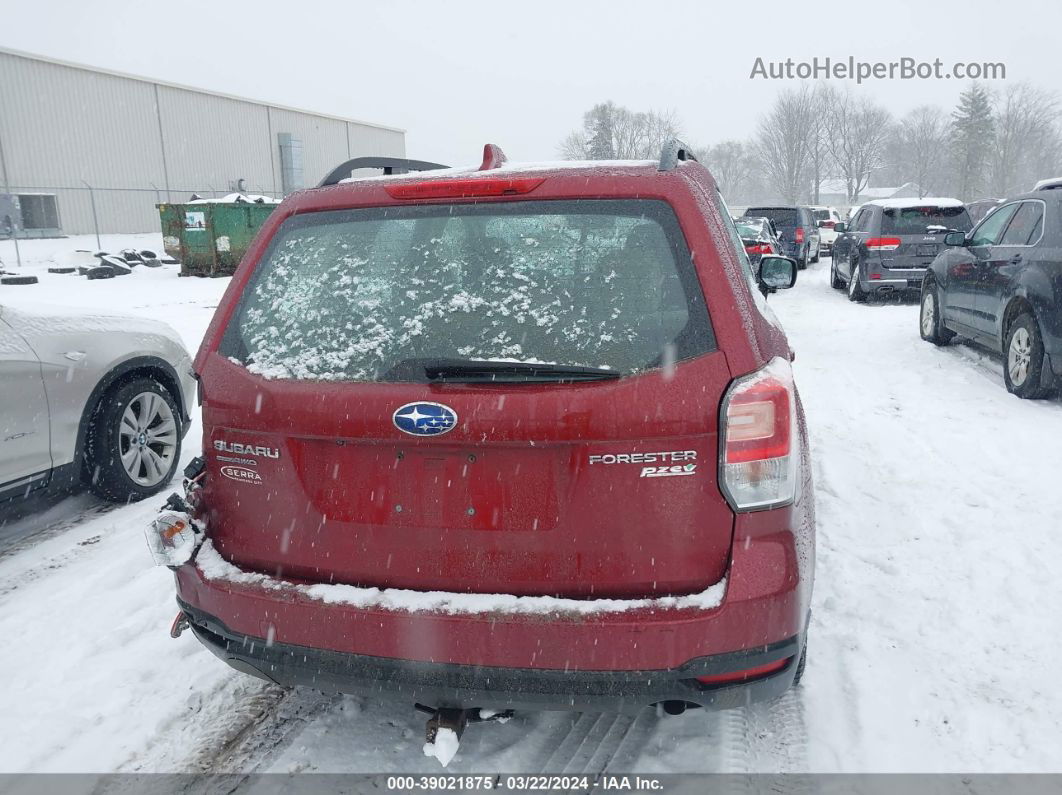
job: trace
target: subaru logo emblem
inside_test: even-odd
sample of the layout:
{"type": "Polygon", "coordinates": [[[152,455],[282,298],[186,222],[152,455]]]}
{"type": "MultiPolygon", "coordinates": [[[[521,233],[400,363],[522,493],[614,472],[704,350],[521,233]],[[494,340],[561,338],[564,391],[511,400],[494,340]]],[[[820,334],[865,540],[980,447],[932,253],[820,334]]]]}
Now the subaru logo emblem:
{"type": "Polygon", "coordinates": [[[424,436],[431,436],[444,434],[453,429],[457,423],[457,415],[455,411],[446,405],[430,402],[416,402],[403,405],[393,413],[393,423],[400,430],[411,435],[424,436]]]}

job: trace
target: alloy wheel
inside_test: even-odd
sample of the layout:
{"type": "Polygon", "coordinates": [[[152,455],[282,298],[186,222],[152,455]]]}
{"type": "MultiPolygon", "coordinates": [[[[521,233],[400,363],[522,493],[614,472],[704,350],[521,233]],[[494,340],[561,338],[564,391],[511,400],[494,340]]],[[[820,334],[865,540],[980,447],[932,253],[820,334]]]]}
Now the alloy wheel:
{"type": "Polygon", "coordinates": [[[936,322],[935,299],[931,292],[927,292],[922,302],[921,313],[921,327],[923,335],[928,338],[933,336],[936,322]]]}
{"type": "Polygon", "coordinates": [[[156,485],[169,473],[177,449],[178,427],[171,408],[161,396],[152,392],[143,392],[134,397],[127,405],[121,417],[119,433],[119,452],[123,467],[130,478],[139,485],[149,487],[156,485]]]}
{"type": "Polygon", "coordinates": [[[1008,350],[1007,365],[1011,381],[1016,386],[1021,386],[1027,379],[1032,356],[1032,343],[1030,335],[1027,329],[1020,327],[1015,330],[1008,350]]]}

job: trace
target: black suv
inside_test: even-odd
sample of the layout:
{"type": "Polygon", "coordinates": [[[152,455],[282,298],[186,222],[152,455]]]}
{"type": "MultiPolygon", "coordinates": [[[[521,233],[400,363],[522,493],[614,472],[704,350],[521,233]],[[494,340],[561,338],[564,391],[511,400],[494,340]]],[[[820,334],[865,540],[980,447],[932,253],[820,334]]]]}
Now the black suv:
{"type": "Polygon", "coordinates": [[[943,247],[944,235],[952,231],[967,232],[973,225],[966,207],[959,200],[947,198],[875,200],[863,205],[849,224],[837,224],[834,229],[839,233],[832,248],[831,286],[836,289],[847,289],[849,300],[863,302],[868,296],[920,290],[925,270],[943,247]]]}
{"type": "Polygon", "coordinates": [[[1004,354],[1004,375],[1008,390],[1022,398],[1041,398],[1053,393],[1062,380],[1062,190],[1045,189],[1009,199],[986,216],[969,234],[951,233],[943,239],[947,248],[933,260],[922,285],[920,328],[922,338],[942,346],[959,333],[1004,354]]]}
{"type": "Polygon", "coordinates": [[[782,246],[782,254],[796,260],[799,268],[804,270],[809,262],[814,263],[819,261],[820,235],[814,212],[811,208],[802,206],[765,206],[761,207],[749,207],[745,212],[745,216],[767,218],[773,223],[782,246]]]}

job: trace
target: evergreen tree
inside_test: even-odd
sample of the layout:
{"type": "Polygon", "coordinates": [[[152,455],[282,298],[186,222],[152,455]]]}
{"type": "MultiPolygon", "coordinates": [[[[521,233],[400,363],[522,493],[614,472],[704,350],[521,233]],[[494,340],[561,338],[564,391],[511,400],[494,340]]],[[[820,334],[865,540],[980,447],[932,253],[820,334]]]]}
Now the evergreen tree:
{"type": "Polygon", "coordinates": [[[958,105],[952,114],[952,151],[954,152],[957,196],[966,201],[977,199],[986,183],[986,173],[992,145],[994,124],[990,97],[986,89],[975,83],[960,94],[958,105]]]}

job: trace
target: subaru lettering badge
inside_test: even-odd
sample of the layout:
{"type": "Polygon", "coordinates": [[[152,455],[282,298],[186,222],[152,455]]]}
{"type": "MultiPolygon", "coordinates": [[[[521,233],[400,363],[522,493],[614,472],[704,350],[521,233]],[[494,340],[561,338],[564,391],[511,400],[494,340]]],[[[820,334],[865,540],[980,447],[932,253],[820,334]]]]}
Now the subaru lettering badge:
{"type": "Polygon", "coordinates": [[[444,434],[453,429],[457,423],[457,415],[454,410],[443,404],[428,402],[416,402],[404,405],[395,411],[393,417],[393,423],[400,430],[411,435],[424,436],[431,436],[444,434]]]}

